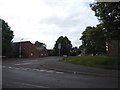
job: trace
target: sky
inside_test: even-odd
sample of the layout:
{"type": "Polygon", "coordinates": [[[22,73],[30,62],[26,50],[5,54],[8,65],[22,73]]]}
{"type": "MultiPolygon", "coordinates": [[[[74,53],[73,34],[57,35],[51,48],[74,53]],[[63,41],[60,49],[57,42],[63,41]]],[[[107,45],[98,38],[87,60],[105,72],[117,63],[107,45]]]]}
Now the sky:
{"type": "Polygon", "coordinates": [[[11,28],[11,29],[14,33],[14,37],[12,41],[14,42],[18,42],[23,38],[22,42],[23,41],[30,41],[33,43],[35,43],[35,41],[38,41],[46,44],[47,45],[47,49],[53,49],[57,39],[61,36],[67,36],[68,38],[71,42],[73,46],[74,47],[78,47],[83,43],[79,40],[82,35],[82,33],[88,25],[89,26],[95,26],[99,23],[95,14],[91,9],[89,5],[89,4],[94,2],[94,0],[0,0],[0,18],[6,21],[11,28]]]}

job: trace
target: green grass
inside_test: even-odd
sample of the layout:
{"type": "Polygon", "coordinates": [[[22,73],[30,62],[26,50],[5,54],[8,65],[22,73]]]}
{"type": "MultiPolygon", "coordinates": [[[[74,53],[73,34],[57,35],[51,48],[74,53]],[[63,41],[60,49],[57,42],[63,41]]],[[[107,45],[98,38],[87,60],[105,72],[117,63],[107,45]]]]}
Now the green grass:
{"type": "Polygon", "coordinates": [[[70,57],[66,59],[60,61],[62,62],[66,62],[74,64],[82,65],[94,67],[101,68],[110,69],[119,69],[120,71],[120,67],[118,68],[118,63],[120,63],[120,60],[118,60],[118,57],[114,57],[102,56],[73,56],[75,57],[70,57]]]}

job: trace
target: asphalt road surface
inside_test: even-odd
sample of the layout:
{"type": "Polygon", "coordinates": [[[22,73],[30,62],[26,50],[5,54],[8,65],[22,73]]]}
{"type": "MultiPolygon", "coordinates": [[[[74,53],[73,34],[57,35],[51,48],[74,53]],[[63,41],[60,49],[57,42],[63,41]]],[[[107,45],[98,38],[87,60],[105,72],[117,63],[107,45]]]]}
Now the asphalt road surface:
{"type": "Polygon", "coordinates": [[[60,58],[46,58],[36,59],[20,60],[16,60],[8,61],[10,60],[4,61],[2,63],[2,88],[118,88],[118,78],[106,77],[93,76],[85,75],[76,74],[60,72],[59,71],[49,70],[42,67],[41,66],[42,64],[54,59],[55,60],[60,58]]]}

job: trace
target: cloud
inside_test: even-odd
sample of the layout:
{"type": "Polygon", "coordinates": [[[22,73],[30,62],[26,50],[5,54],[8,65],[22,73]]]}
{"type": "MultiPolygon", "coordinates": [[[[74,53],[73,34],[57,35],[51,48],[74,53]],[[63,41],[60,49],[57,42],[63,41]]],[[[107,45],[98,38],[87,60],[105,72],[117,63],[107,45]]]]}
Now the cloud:
{"type": "Polygon", "coordinates": [[[4,19],[9,25],[14,32],[15,37],[14,37],[13,41],[20,41],[21,38],[24,38],[24,40],[28,40],[32,42],[33,43],[38,40],[39,41],[45,43],[47,46],[47,48],[53,48],[56,40],[61,36],[67,36],[71,41],[74,47],[75,46],[79,46],[81,45],[81,41],[78,39],[81,37],[81,33],[84,31],[87,26],[95,26],[98,22],[97,18],[94,16],[94,12],[90,9],[89,4],[93,2],[95,0],[0,0],[1,6],[0,4],[0,9],[1,13],[0,14],[0,18],[4,19]]]}
{"type": "Polygon", "coordinates": [[[85,30],[86,26],[95,26],[98,21],[96,17],[94,16],[94,12],[90,9],[89,4],[85,2],[86,3],[82,2],[84,3],[78,2],[80,3],[74,2],[74,4],[69,2],[69,4],[67,3],[60,3],[58,4],[55,2],[53,2],[57,4],[54,4],[54,5],[50,2],[49,1],[50,6],[52,4],[52,7],[56,7],[56,5],[61,6],[59,7],[64,6],[64,9],[62,13],[65,13],[65,17],[63,17],[57,14],[54,14],[54,15],[47,18],[41,20],[40,23],[43,23],[50,26],[50,25],[54,25],[54,27],[55,31],[55,32],[59,34],[59,35],[68,36],[72,42],[74,46],[79,46],[81,43],[82,42],[78,39],[81,37],[81,33],[85,30]],[[57,28],[55,28],[55,27],[59,27],[57,28]],[[60,31],[61,29],[61,33],[60,31]]]}
{"type": "MultiPolygon", "coordinates": [[[[92,25],[96,24],[96,21],[98,24],[97,19],[96,17],[95,19],[94,12],[92,12],[89,6],[89,4],[85,5],[85,3],[81,3],[81,2],[78,3],[79,0],[76,1],[78,2],[74,2],[74,4],[69,2],[66,4],[64,4],[65,2],[63,4],[64,6],[64,10],[62,7],[63,12],[60,13],[64,13],[65,17],[61,16],[57,13],[52,16],[49,17],[41,20],[40,23],[48,24],[51,25],[49,24],[53,25],[53,24],[61,28],[62,27],[66,27],[64,28],[69,27],[74,27],[82,25],[86,25],[91,24],[89,25],[94,24],[92,25]]],[[[55,4],[54,6],[55,8],[57,4],[55,4]]],[[[71,1],[73,2],[73,0],[69,0],[71,1]]],[[[58,7],[61,8],[61,7],[62,6],[58,7]]]]}

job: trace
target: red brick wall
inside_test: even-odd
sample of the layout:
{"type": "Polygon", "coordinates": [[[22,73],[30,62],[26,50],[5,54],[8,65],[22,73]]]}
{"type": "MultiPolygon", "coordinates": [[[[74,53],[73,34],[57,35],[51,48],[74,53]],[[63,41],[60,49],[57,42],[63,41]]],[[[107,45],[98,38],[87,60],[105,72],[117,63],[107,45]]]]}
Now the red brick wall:
{"type": "Polygon", "coordinates": [[[43,50],[39,50],[39,53],[40,57],[44,57],[48,56],[48,51],[45,49],[41,49],[43,50]]]}
{"type": "Polygon", "coordinates": [[[32,58],[35,57],[39,57],[39,53],[36,48],[32,45],[32,42],[31,44],[28,40],[28,42],[21,42],[21,45],[22,57],[28,57],[32,58]]]}
{"type": "Polygon", "coordinates": [[[44,49],[40,50],[36,49],[36,47],[29,41],[25,42],[21,42],[21,47],[22,57],[29,58],[35,58],[48,56],[48,53],[46,49],[44,49]]]}

